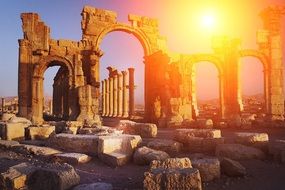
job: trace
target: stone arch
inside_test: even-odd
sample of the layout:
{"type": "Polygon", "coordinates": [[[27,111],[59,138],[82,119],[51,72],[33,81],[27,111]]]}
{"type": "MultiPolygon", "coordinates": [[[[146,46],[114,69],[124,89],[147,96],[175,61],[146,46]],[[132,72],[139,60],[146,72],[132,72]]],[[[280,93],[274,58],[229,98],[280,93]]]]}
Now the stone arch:
{"type": "Polygon", "coordinates": [[[32,121],[35,123],[42,123],[43,121],[43,109],[44,101],[43,86],[44,74],[48,67],[53,66],[60,66],[65,67],[68,71],[68,78],[69,88],[67,92],[67,98],[69,98],[69,91],[74,84],[74,68],[71,62],[66,58],[54,55],[50,55],[48,56],[42,57],[38,63],[34,66],[32,80],[32,121]]]}
{"type": "Polygon", "coordinates": [[[218,71],[219,76],[219,96],[220,112],[219,114],[221,118],[224,118],[225,116],[225,109],[224,90],[224,78],[223,61],[218,57],[212,54],[195,54],[187,56],[186,63],[189,68],[188,70],[191,71],[191,77],[190,76],[191,84],[191,92],[194,92],[194,94],[192,94],[192,105],[196,106],[197,108],[197,100],[195,99],[197,95],[196,94],[196,90],[193,90],[194,87],[195,89],[195,80],[192,76],[193,76],[193,68],[195,63],[202,62],[206,61],[211,63],[214,64],[218,71]]]}
{"type": "Polygon", "coordinates": [[[150,55],[154,52],[153,51],[151,48],[150,42],[144,32],[138,29],[131,26],[129,26],[125,24],[121,24],[117,23],[118,24],[113,24],[109,26],[108,26],[101,31],[99,35],[96,39],[95,43],[96,45],[96,49],[100,49],[100,45],[103,39],[107,34],[112,32],[115,31],[120,31],[128,33],[133,35],[138,39],[142,46],[143,47],[145,56],[150,55]]]}
{"type": "Polygon", "coordinates": [[[263,66],[264,84],[264,91],[265,109],[266,114],[269,110],[269,91],[270,93],[269,84],[269,61],[267,56],[263,53],[257,50],[245,49],[247,50],[241,50],[239,51],[240,57],[253,57],[257,58],[261,62],[263,66]]]}
{"type": "Polygon", "coordinates": [[[64,57],[59,56],[55,55],[49,55],[40,59],[40,61],[35,65],[33,73],[33,77],[43,77],[44,74],[48,67],[55,66],[62,66],[67,68],[68,69],[69,79],[69,85],[72,86],[74,85],[74,67],[71,62],[71,61],[64,57]]]}

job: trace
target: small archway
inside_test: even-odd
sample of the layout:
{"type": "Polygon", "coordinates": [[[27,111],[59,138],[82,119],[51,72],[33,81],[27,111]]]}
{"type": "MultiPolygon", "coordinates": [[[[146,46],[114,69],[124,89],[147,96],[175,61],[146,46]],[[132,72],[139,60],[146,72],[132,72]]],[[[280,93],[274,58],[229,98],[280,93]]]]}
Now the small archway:
{"type": "MultiPolygon", "coordinates": [[[[100,49],[100,46],[103,40],[109,33],[116,32],[121,32],[133,35],[139,42],[142,47],[143,51],[143,57],[149,56],[154,52],[151,48],[151,44],[148,37],[146,35],[141,29],[124,24],[116,23],[117,24],[112,24],[104,28],[100,33],[96,39],[95,43],[96,45],[96,49],[100,49]]],[[[143,65],[143,59],[142,62],[142,69],[135,70],[135,75],[141,76],[137,73],[144,71],[143,82],[140,82],[140,84],[137,83],[136,85],[139,85],[143,87],[144,95],[142,102],[143,102],[142,107],[145,107],[146,102],[148,102],[148,97],[146,96],[148,87],[146,86],[149,85],[145,82],[149,79],[146,77],[150,76],[145,72],[150,69],[146,69],[151,65],[143,65]]],[[[134,92],[137,93],[139,89],[138,89],[134,92]]]]}
{"type": "Polygon", "coordinates": [[[219,97],[219,74],[217,68],[213,63],[209,62],[196,62],[193,66],[192,71],[193,69],[193,75],[195,72],[195,76],[193,76],[193,79],[192,84],[195,89],[195,95],[197,96],[192,98],[196,100],[196,102],[195,106],[197,106],[199,117],[204,118],[209,118],[213,119],[217,117],[219,113],[220,108],[219,97]],[[195,87],[194,85],[195,82],[195,87]]]}
{"type": "MultiPolygon", "coordinates": [[[[117,69],[117,73],[118,75],[116,79],[118,83],[120,78],[123,76],[122,72],[128,72],[128,68],[134,68],[134,83],[136,87],[134,91],[134,101],[135,115],[138,116],[138,115],[143,116],[144,112],[144,96],[145,98],[144,90],[145,78],[144,73],[145,65],[143,64],[144,60],[144,50],[141,44],[136,37],[130,34],[120,31],[112,31],[107,34],[103,40],[100,47],[105,54],[100,58],[100,66],[99,70],[102,79],[108,79],[109,73],[108,67],[111,67],[117,69]]],[[[116,109],[120,118],[122,110],[119,111],[119,107],[122,108],[122,105],[117,105],[116,109]]],[[[104,94],[103,89],[100,89],[102,94],[104,94]]],[[[119,83],[116,90],[119,91],[119,83]]],[[[120,93],[120,98],[122,99],[122,95],[120,93]]],[[[102,113],[104,113],[102,105],[102,113]]],[[[108,115],[102,114],[106,117],[108,115]]],[[[119,94],[117,98],[118,102],[119,94]]],[[[104,84],[104,81],[101,82],[104,84]]]]}
{"type": "Polygon", "coordinates": [[[46,56],[41,59],[38,64],[36,64],[33,71],[32,84],[32,117],[31,117],[33,122],[36,123],[42,123],[43,121],[44,96],[43,83],[44,77],[43,77],[46,70],[50,67],[57,66],[59,66],[63,69],[60,69],[58,73],[62,72],[66,75],[68,83],[67,90],[64,98],[68,103],[69,94],[69,90],[74,84],[74,70],[72,65],[70,61],[65,58],[58,56],[46,56]]]}
{"type": "Polygon", "coordinates": [[[269,91],[270,93],[269,84],[269,62],[267,56],[262,53],[262,52],[255,50],[241,50],[240,53],[240,58],[251,57],[251,58],[255,58],[260,61],[261,65],[262,63],[263,71],[263,84],[264,106],[264,112],[267,113],[268,113],[269,109],[269,102],[270,104],[269,97],[269,91]]]}
{"type": "Polygon", "coordinates": [[[196,63],[203,62],[209,62],[213,64],[216,68],[218,72],[219,90],[219,112],[218,116],[219,118],[223,118],[225,117],[224,92],[224,73],[222,65],[223,62],[217,57],[215,55],[209,54],[196,54],[188,56],[187,62],[189,63],[189,65],[191,73],[191,78],[190,76],[191,83],[190,81],[191,86],[190,90],[192,94],[191,95],[193,111],[194,110],[198,108],[197,100],[196,85],[196,79],[194,66],[196,63]]]}

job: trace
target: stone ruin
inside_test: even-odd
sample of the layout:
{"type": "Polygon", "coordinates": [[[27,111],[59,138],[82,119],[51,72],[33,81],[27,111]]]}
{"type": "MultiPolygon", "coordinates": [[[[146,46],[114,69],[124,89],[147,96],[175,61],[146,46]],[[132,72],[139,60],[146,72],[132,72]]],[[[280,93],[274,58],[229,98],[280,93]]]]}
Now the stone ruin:
{"type": "Polygon", "coordinates": [[[239,115],[243,108],[241,101],[238,58],[245,56],[254,56],[261,60],[264,66],[265,108],[267,116],[272,120],[284,120],[282,49],[280,27],[280,16],[285,13],[285,7],[270,7],[263,11],[264,29],[258,32],[259,50],[240,50],[240,41],[223,36],[214,38],[212,46],[215,53],[185,55],[169,52],[166,46],[166,39],[159,34],[157,20],[129,14],[130,25],[116,22],[116,13],[86,6],[82,10],[82,40],[78,42],[50,39],[49,30],[36,13],[22,13],[24,38],[19,40],[19,117],[12,114],[3,114],[0,124],[0,149],[23,155],[28,155],[32,158],[23,163],[9,165],[4,171],[0,170],[0,189],[68,189],[81,190],[87,188],[112,189],[112,184],[99,183],[79,185],[80,179],[76,165],[88,163],[92,158],[98,159],[112,167],[118,167],[131,162],[138,165],[149,165],[149,169],[145,172],[142,184],[144,189],[202,189],[205,183],[215,180],[219,180],[222,174],[233,177],[244,177],[248,170],[238,161],[253,159],[265,160],[269,158],[285,164],[285,141],[269,142],[268,134],[243,132],[235,133],[230,142],[225,139],[219,129],[213,129],[213,122],[207,119],[199,119],[186,125],[188,121],[192,121],[197,115],[197,102],[195,86],[195,71],[192,66],[199,61],[209,61],[216,65],[219,72],[220,94],[220,119],[232,119],[239,115]],[[126,71],[120,72],[109,66],[109,78],[100,82],[100,57],[104,54],[100,49],[101,40],[107,33],[118,30],[131,33],[138,38],[144,49],[145,57],[145,121],[154,123],[144,123],[127,120],[134,116],[134,70],[130,67],[128,86],[126,71]],[[56,65],[61,66],[54,80],[53,113],[67,119],[69,121],[43,121],[43,74],[47,68],[56,65]],[[171,130],[170,138],[159,138],[157,124],[168,127],[187,126],[188,128],[171,130]],[[118,117],[121,119],[111,122],[109,126],[102,125],[101,117],[118,117]],[[102,113],[99,112],[99,101],[102,96],[102,113]],[[200,127],[193,130],[193,125],[200,127]]]}
{"type": "Polygon", "coordinates": [[[159,34],[157,20],[135,15],[129,15],[130,25],[118,22],[116,12],[85,6],[82,11],[81,16],[82,40],[76,41],[50,39],[50,28],[41,21],[38,13],[23,13],[21,16],[23,24],[23,39],[19,39],[19,87],[18,91],[19,101],[19,115],[39,124],[43,122],[43,75],[47,68],[57,65],[61,66],[54,80],[53,109],[55,115],[59,115],[68,120],[98,119],[100,115],[99,110],[100,86],[100,75],[99,71],[100,59],[103,53],[100,49],[100,44],[105,35],[113,31],[123,31],[134,35],[140,42],[144,50],[145,78],[145,121],[159,123],[170,126],[195,119],[198,116],[194,64],[201,61],[209,61],[217,67],[219,74],[220,109],[218,115],[219,119],[229,119],[240,114],[243,109],[241,94],[241,87],[239,75],[239,58],[247,56],[255,57],[262,62],[264,69],[264,84],[265,114],[272,120],[284,120],[284,114],[283,75],[281,29],[281,18],[284,13],[284,7],[270,7],[261,12],[261,16],[265,27],[257,32],[257,42],[260,49],[241,49],[239,39],[232,39],[226,36],[215,36],[212,43],[213,53],[207,54],[191,54],[187,55],[169,51],[166,45],[166,39],[159,34]]]}

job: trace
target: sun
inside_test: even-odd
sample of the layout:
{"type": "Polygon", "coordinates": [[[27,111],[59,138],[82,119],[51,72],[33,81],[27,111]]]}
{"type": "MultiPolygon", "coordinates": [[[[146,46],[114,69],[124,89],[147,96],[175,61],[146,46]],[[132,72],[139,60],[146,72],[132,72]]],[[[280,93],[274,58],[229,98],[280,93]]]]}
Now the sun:
{"type": "Polygon", "coordinates": [[[206,13],[208,14],[204,14],[201,18],[201,26],[206,29],[214,29],[214,28],[216,24],[216,19],[215,15],[211,13],[206,13]]]}

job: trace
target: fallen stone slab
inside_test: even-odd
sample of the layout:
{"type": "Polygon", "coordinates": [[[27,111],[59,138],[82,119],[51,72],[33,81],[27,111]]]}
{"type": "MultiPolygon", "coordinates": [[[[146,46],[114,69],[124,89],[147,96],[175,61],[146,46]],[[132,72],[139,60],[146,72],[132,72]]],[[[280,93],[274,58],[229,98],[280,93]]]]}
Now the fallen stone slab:
{"type": "Polygon", "coordinates": [[[221,138],[221,130],[215,129],[176,129],[174,135],[175,139],[179,140],[179,142],[183,142],[181,143],[187,142],[187,137],[193,137],[210,138],[221,138]]]}
{"type": "Polygon", "coordinates": [[[99,159],[100,159],[107,164],[113,166],[120,166],[126,164],[131,158],[135,149],[142,140],[140,136],[136,135],[131,135],[123,134],[121,135],[103,136],[99,136],[98,139],[98,153],[99,159]]]}
{"type": "Polygon", "coordinates": [[[78,129],[78,134],[98,135],[99,136],[114,135],[112,134],[116,135],[123,134],[123,131],[121,130],[117,130],[117,129],[105,126],[101,126],[103,127],[95,128],[82,128],[78,129]]]}
{"type": "Polygon", "coordinates": [[[31,126],[27,128],[26,129],[27,136],[28,138],[26,139],[37,140],[43,140],[49,138],[50,135],[55,132],[55,126],[45,125],[41,125],[43,126],[31,126]]]}
{"type": "Polygon", "coordinates": [[[246,175],[246,168],[239,163],[239,162],[232,160],[228,158],[223,158],[220,163],[221,165],[221,169],[222,173],[226,174],[227,176],[234,177],[242,177],[246,175]]]}
{"type": "Polygon", "coordinates": [[[50,156],[59,153],[61,153],[61,151],[52,148],[46,147],[41,147],[33,145],[29,145],[19,144],[21,145],[16,145],[11,148],[11,150],[24,154],[31,154],[39,156],[50,156]]]}
{"type": "Polygon", "coordinates": [[[217,145],[222,144],[224,144],[224,138],[207,138],[195,137],[189,136],[191,137],[187,137],[187,141],[188,142],[184,143],[184,148],[189,151],[191,152],[202,153],[208,152],[209,153],[214,153],[217,145]]]}
{"type": "Polygon", "coordinates": [[[3,149],[9,149],[13,147],[14,146],[19,145],[19,142],[17,141],[12,141],[4,140],[0,140],[0,148],[3,149]]]}
{"type": "Polygon", "coordinates": [[[241,144],[247,145],[249,146],[260,147],[260,148],[264,147],[268,145],[269,138],[267,133],[257,133],[241,132],[237,132],[239,133],[234,133],[235,141],[236,143],[241,144]]]}
{"type": "Polygon", "coordinates": [[[30,125],[32,125],[31,121],[23,117],[20,117],[14,116],[10,118],[7,122],[10,123],[19,123],[27,125],[27,127],[30,125]]]}
{"type": "Polygon", "coordinates": [[[192,164],[190,159],[185,157],[186,158],[168,158],[162,161],[163,160],[155,160],[151,162],[150,166],[150,170],[159,168],[166,169],[177,169],[192,168],[192,164]]]}
{"type": "Polygon", "coordinates": [[[28,189],[31,190],[66,190],[74,186],[79,184],[80,180],[79,176],[76,172],[73,167],[67,164],[47,164],[37,168],[31,175],[28,180],[28,189]]]}
{"type": "Polygon", "coordinates": [[[144,138],[153,138],[157,136],[157,128],[156,124],[150,123],[136,123],[135,126],[137,133],[137,135],[139,135],[144,138]]]}
{"type": "Polygon", "coordinates": [[[150,123],[137,123],[133,121],[127,120],[120,120],[118,124],[115,127],[120,130],[122,130],[124,134],[140,135],[141,137],[146,138],[151,138],[156,137],[157,133],[157,128],[156,124],[150,123]]]}
{"type": "Polygon", "coordinates": [[[15,114],[5,113],[3,113],[1,119],[1,121],[5,122],[12,118],[13,117],[15,117],[15,114]]]}
{"type": "Polygon", "coordinates": [[[73,165],[81,164],[89,162],[91,159],[91,157],[85,154],[77,153],[58,153],[60,154],[56,154],[53,156],[53,160],[54,160],[60,163],[64,163],[63,162],[73,165]]]}
{"type": "Polygon", "coordinates": [[[155,150],[144,146],[142,147],[137,149],[134,154],[133,159],[134,163],[140,165],[147,165],[151,163],[151,161],[156,160],[164,160],[170,157],[166,152],[158,150],[155,150]]]}
{"type": "Polygon", "coordinates": [[[15,190],[27,188],[26,184],[27,184],[28,177],[35,171],[35,167],[27,163],[21,163],[11,167],[6,171],[2,173],[0,173],[0,189],[6,190],[5,189],[10,190],[11,189],[15,190]]]}
{"type": "Polygon", "coordinates": [[[170,155],[175,155],[179,153],[182,150],[183,144],[182,144],[178,142],[173,140],[161,139],[156,139],[147,143],[147,147],[157,150],[163,151],[169,154],[170,155]]]}
{"type": "Polygon", "coordinates": [[[14,140],[18,141],[26,139],[25,138],[25,128],[29,127],[28,126],[28,125],[21,123],[5,123],[1,122],[0,125],[0,134],[2,139],[5,140],[14,140]]]}
{"type": "Polygon", "coordinates": [[[99,137],[95,135],[83,135],[63,134],[56,134],[48,139],[48,145],[57,149],[64,150],[62,151],[70,152],[81,153],[91,155],[97,155],[98,151],[98,143],[99,137]]]}
{"type": "Polygon", "coordinates": [[[193,159],[192,162],[192,166],[193,168],[197,168],[199,170],[202,182],[207,182],[211,181],[215,179],[219,179],[221,174],[220,167],[220,161],[216,158],[202,158],[198,159],[193,159]]]}
{"type": "Polygon", "coordinates": [[[201,119],[196,119],[198,120],[194,122],[194,126],[195,124],[197,128],[212,129],[213,127],[213,123],[212,119],[208,119],[200,118],[201,119]]]}
{"type": "Polygon", "coordinates": [[[98,183],[86,184],[82,184],[77,186],[72,189],[73,190],[112,190],[113,188],[112,184],[100,182],[96,182],[98,183]]]}
{"type": "Polygon", "coordinates": [[[154,169],[149,172],[145,172],[144,174],[144,178],[143,185],[144,189],[153,190],[161,189],[168,190],[178,189],[181,190],[202,190],[201,179],[200,175],[199,170],[195,168],[173,169],[165,169],[157,168],[159,169],[154,169]]]}
{"type": "Polygon", "coordinates": [[[131,160],[131,156],[125,153],[119,152],[112,152],[107,154],[103,153],[105,154],[100,154],[98,155],[99,159],[108,165],[114,167],[122,166],[126,164],[131,160]]]}
{"type": "Polygon", "coordinates": [[[216,156],[221,157],[227,157],[234,160],[240,160],[257,159],[265,159],[265,154],[260,150],[256,148],[251,147],[239,144],[221,144],[216,147],[216,156]]]}

